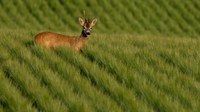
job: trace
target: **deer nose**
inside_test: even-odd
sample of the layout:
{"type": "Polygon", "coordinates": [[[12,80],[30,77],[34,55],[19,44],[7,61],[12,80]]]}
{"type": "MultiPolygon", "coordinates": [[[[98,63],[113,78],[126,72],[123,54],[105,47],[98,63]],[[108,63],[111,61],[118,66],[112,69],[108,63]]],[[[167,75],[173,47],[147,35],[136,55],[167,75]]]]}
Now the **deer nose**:
{"type": "Polygon", "coordinates": [[[89,35],[90,35],[90,31],[86,31],[86,34],[89,35]]]}

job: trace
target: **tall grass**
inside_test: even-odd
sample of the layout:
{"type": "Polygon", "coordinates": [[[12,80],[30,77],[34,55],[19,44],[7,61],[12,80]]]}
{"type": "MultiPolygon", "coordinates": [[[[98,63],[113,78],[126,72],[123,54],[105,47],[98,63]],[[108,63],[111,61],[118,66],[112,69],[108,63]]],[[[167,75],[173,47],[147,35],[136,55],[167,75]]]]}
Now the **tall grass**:
{"type": "Polygon", "coordinates": [[[97,18],[99,24],[96,25],[95,32],[112,33],[117,33],[142,34],[149,34],[176,35],[183,36],[185,35],[193,37],[198,37],[199,31],[199,17],[197,13],[199,12],[199,3],[196,1],[187,1],[181,2],[180,0],[170,1],[161,1],[157,0],[149,1],[143,1],[137,0],[133,1],[129,0],[123,2],[119,0],[113,2],[109,1],[79,1],[81,0],[75,1],[71,0],[67,2],[62,0],[56,1],[57,0],[45,1],[40,1],[36,0],[35,2],[31,1],[24,0],[22,1],[1,1],[0,4],[2,8],[2,15],[0,19],[0,23],[4,24],[7,27],[12,28],[15,26],[22,28],[30,28],[36,30],[40,30],[44,28],[47,30],[62,31],[72,32],[81,29],[80,25],[78,23],[78,17],[83,16],[82,12],[85,10],[88,15],[93,18],[97,18]]]}
{"type": "MultiPolygon", "coordinates": [[[[12,82],[13,87],[17,89],[23,98],[33,105],[37,110],[47,110],[52,109],[62,111],[62,110],[93,111],[129,111],[133,110],[140,111],[170,111],[177,110],[186,111],[191,110],[195,111],[199,106],[199,78],[198,63],[194,63],[199,60],[199,54],[195,49],[199,49],[199,39],[181,38],[171,38],[169,37],[161,38],[150,36],[140,36],[124,35],[122,40],[120,35],[94,35],[94,37],[89,40],[88,44],[84,49],[82,54],[77,53],[70,49],[62,48],[53,51],[35,45],[33,41],[33,32],[29,32],[25,30],[6,30],[1,30],[1,52],[4,52],[0,55],[1,69],[4,77],[10,82],[12,82]],[[34,90],[29,88],[34,87],[34,90]],[[160,42],[165,41],[165,43],[160,42]]],[[[8,106],[3,109],[10,109],[9,105],[13,105],[8,102],[8,106]]]]}
{"type": "Polygon", "coordinates": [[[179,1],[181,0],[169,1],[152,0],[150,1],[130,0],[122,1],[118,0],[114,1],[98,0],[89,1],[71,0],[67,1],[61,0],[39,1],[22,0],[20,1],[0,1],[0,81],[0,111],[15,111],[19,112],[24,111],[43,111],[62,112],[71,111],[92,112],[96,111],[101,112],[144,111],[161,111],[168,112],[179,111],[183,112],[190,111],[199,111],[200,107],[200,67],[200,42],[199,37],[200,29],[199,19],[200,1],[179,1]],[[68,35],[78,35],[81,28],[78,22],[78,17],[83,17],[83,10],[85,10],[87,15],[92,19],[97,18],[98,20],[97,24],[94,28],[95,33],[90,36],[87,44],[81,53],[77,53],[73,49],[62,47],[54,50],[45,48],[34,43],[34,36],[41,31],[50,31],[59,32],[68,35]]]}

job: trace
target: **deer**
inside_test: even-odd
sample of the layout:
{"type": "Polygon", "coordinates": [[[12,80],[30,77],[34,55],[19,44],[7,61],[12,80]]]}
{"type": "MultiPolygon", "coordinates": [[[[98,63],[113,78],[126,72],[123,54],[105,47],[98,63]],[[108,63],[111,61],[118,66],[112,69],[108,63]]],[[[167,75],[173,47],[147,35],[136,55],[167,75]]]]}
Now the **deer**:
{"type": "Polygon", "coordinates": [[[71,47],[75,49],[76,51],[81,52],[82,52],[82,49],[87,42],[90,34],[91,34],[92,28],[95,24],[96,24],[97,20],[96,18],[91,21],[87,18],[85,18],[85,22],[82,18],[79,17],[79,22],[82,27],[82,31],[80,36],[69,36],[57,33],[51,32],[42,32],[36,35],[35,38],[35,42],[39,45],[44,46],[48,48],[54,48],[52,49],[63,46],[64,47],[71,47]]]}

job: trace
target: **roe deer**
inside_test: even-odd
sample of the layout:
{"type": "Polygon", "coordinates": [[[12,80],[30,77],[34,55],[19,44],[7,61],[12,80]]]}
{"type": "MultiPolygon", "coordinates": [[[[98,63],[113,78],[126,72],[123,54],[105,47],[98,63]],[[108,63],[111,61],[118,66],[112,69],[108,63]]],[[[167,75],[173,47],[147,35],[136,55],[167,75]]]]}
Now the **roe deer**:
{"type": "Polygon", "coordinates": [[[85,21],[84,21],[80,18],[79,17],[79,22],[80,24],[83,28],[80,36],[68,36],[56,33],[50,32],[43,32],[36,35],[35,38],[36,43],[43,46],[51,48],[55,48],[61,46],[66,46],[75,48],[76,51],[82,51],[82,49],[84,45],[88,40],[88,34],[89,36],[91,32],[91,28],[96,24],[97,20],[97,19],[92,20],[94,21],[90,21],[90,20],[85,18],[85,21]]]}

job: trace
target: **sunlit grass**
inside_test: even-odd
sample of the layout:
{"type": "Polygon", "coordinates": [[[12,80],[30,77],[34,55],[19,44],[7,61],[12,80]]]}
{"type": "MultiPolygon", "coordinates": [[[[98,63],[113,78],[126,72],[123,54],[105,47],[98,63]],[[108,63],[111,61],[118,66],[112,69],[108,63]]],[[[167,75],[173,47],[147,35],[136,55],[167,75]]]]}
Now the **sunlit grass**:
{"type": "MultiPolygon", "coordinates": [[[[24,30],[16,30],[2,29],[0,35],[2,36],[0,49],[2,53],[0,56],[1,68],[1,72],[5,80],[13,82],[11,86],[12,88],[16,88],[22,98],[26,99],[38,110],[46,110],[50,109],[59,110],[65,109],[65,105],[68,110],[86,111],[92,111],[96,110],[103,111],[126,111],[130,110],[143,111],[149,111],[154,110],[161,111],[165,111],[182,110],[180,111],[196,110],[199,106],[199,99],[198,94],[200,93],[199,89],[199,65],[200,55],[198,52],[200,40],[184,37],[173,37],[146,35],[128,35],[124,34],[118,35],[106,35],[95,34],[91,37],[88,43],[84,48],[82,53],[78,53],[69,48],[60,48],[56,50],[52,50],[41,47],[35,44],[33,38],[35,30],[31,32],[24,30]],[[50,106],[52,101],[56,107],[50,106]]],[[[14,109],[18,107],[8,107],[4,109],[14,109]]],[[[15,105],[8,102],[8,105],[15,105]]],[[[69,34],[74,35],[74,33],[69,34]]],[[[6,94],[1,95],[6,96],[6,94]]]]}
{"type": "Polygon", "coordinates": [[[29,112],[41,111],[64,112],[68,111],[77,112],[92,112],[96,111],[101,112],[130,112],[134,111],[145,112],[157,111],[160,112],[172,112],[199,111],[200,109],[200,45],[200,23],[199,18],[200,3],[198,0],[194,1],[183,1],[179,0],[171,1],[151,0],[147,1],[135,0],[128,0],[124,1],[118,0],[113,1],[101,0],[92,0],[86,1],[76,0],[58,0],[43,1],[37,0],[33,1],[29,0],[18,0],[12,1],[4,0],[0,2],[0,107],[0,111],[19,112],[29,112]],[[61,47],[53,50],[37,45],[34,40],[34,36],[41,31],[52,31],[68,35],[75,35],[79,36],[81,32],[81,27],[78,22],[78,17],[84,18],[83,13],[83,9],[91,19],[97,18],[98,22],[94,28],[87,44],[83,49],[83,52],[79,53],[70,48],[61,47]]]}

